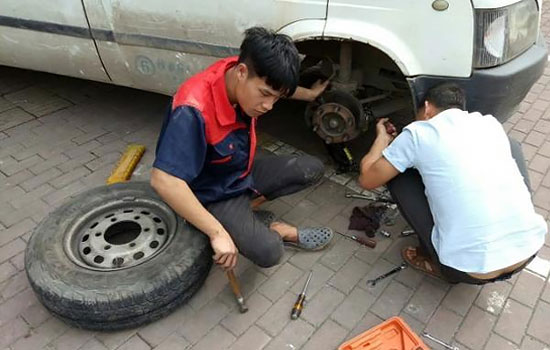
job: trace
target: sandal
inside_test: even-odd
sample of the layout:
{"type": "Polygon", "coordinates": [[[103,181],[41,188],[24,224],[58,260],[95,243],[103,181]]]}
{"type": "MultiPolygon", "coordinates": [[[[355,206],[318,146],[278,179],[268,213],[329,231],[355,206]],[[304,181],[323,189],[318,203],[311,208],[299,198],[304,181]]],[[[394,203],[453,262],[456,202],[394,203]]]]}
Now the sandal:
{"type": "Polygon", "coordinates": [[[308,227],[306,228],[298,228],[298,243],[285,241],[285,245],[287,245],[298,248],[306,250],[315,251],[320,250],[326,247],[330,242],[334,234],[331,228],[325,227],[308,227]]]}
{"type": "Polygon", "coordinates": [[[272,223],[274,222],[276,217],[274,213],[270,211],[266,210],[254,210],[253,212],[257,219],[269,228],[272,223]]]}
{"type": "Polygon", "coordinates": [[[405,247],[401,252],[402,257],[404,261],[414,269],[420,271],[437,278],[443,278],[438,268],[434,265],[430,259],[417,253],[417,248],[413,247],[405,247]]]}

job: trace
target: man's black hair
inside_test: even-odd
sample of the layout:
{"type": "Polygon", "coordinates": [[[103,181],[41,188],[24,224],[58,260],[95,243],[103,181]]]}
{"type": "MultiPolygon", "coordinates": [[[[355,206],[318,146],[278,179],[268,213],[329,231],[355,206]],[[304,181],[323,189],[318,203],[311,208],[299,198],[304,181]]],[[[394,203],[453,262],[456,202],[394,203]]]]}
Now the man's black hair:
{"type": "Polygon", "coordinates": [[[257,76],[261,78],[266,78],[266,83],[275,90],[282,92],[286,96],[291,96],[295,91],[298,84],[300,62],[297,49],[291,39],[288,35],[278,34],[261,27],[253,27],[245,30],[245,37],[241,45],[239,58],[238,62],[246,64],[252,77],[257,76]]]}
{"type": "Polygon", "coordinates": [[[466,110],[466,101],[465,94],[462,88],[456,84],[452,83],[443,83],[430,88],[425,95],[425,99],[424,100],[429,102],[441,111],[453,108],[457,108],[462,110],[466,110]]]}

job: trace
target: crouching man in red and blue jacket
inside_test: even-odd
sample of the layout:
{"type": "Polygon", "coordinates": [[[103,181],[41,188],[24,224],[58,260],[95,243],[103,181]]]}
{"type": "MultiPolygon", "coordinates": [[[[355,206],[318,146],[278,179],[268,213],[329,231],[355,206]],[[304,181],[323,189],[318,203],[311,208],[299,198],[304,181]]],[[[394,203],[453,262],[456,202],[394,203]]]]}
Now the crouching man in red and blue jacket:
{"type": "Polygon", "coordinates": [[[151,184],[161,197],[181,216],[209,237],[214,253],[215,262],[228,270],[236,265],[238,252],[263,268],[278,264],[283,254],[283,243],[310,250],[322,249],[328,244],[334,233],[328,228],[298,228],[274,220],[273,213],[252,210],[251,201],[258,203],[264,199],[270,200],[299,191],[318,182],[323,177],[323,163],[316,158],[305,155],[274,155],[264,156],[256,155],[256,139],[255,128],[258,117],[270,110],[279,98],[288,97],[304,100],[313,100],[322,92],[328,83],[317,82],[311,89],[297,87],[300,63],[297,49],[289,37],[256,27],[246,30],[239,56],[222,59],[182,84],[173,99],[171,109],[165,120],[159,137],[151,179],[151,184]]]}

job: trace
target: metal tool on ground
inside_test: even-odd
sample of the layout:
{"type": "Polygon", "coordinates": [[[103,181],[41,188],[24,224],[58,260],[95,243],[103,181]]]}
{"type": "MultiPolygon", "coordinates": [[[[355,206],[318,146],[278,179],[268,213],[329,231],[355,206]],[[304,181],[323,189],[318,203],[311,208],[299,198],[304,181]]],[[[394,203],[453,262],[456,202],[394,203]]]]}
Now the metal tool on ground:
{"type": "Polygon", "coordinates": [[[337,233],[347,238],[357,242],[357,243],[361,244],[370,248],[375,248],[377,243],[375,240],[367,238],[364,238],[358,237],[354,235],[349,235],[341,233],[342,232],[334,231],[337,233]]]}
{"type": "Polygon", "coordinates": [[[232,290],[236,298],[237,304],[238,304],[240,313],[245,313],[249,310],[245,303],[242,294],[241,295],[239,284],[237,280],[233,270],[229,270],[228,272],[227,270],[227,276],[229,280],[232,290]]]}
{"type": "Polygon", "coordinates": [[[399,234],[403,237],[407,237],[415,234],[416,233],[415,231],[411,229],[406,229],[408,230],[404,230],[399,234]]]}
{"type": "Polygon", "coordinates": [[[404,269],[408,266],[404,261],[402,264],[395,268],[373,279],[367,281],[367,286],[373,287],[380,281],[404,269]]]}
{"type": "Polygon", "coordinates": [[[391,237],[391,233],[385,230],[382,230],[382,229],[378,231],[381,235],[387,238],[390,238],[391,237]]]}
{"type": "Polygon", "coordinates": [[[373,195],[356,194],[352,193],[346,193],[345,196],[346,198],[359,199],[374,201],[378,200],[377,199],[377,197],[373,195]]]}
{"type": "Polygon", "coordinates": [[[447,349],[452,350],[461,350],[456,346],[454,346],[439,339],[426,332],[423,332],[421,335],[426,338],[431,340],[440,345],[441,345],[447,349]]]}
{"type": "Polygon", "coordinates": [[[292,309],[291,314],[291,318],[292,320],[296,320],[300,315],[303,309],[305,300],[306,298],[306,292],[309,284],[312,277],[312,271],[310,271],[305,284],[302,291],[299,295],[297,300],[292,309]]]}

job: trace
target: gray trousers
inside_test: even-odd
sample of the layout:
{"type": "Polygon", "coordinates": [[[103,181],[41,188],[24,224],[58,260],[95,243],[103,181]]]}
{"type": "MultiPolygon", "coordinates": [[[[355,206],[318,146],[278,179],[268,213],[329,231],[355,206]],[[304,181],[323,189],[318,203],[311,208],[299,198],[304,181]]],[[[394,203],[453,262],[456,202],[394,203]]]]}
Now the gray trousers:
{"type": "MultiPolygon", "coordinates": [[[[511,273],[503,275],[491,280],[473,278],[468,274],[445,265],[441,264],[439,260],[431,239],[432,231],[434,224],[433,219],[425,193],[425,188],[420,175],[416,169],[409,169],[391,180],[387,186],[401,213],[411,227],[417,234],[421,253],[430,257],[431,261],[439,267],[444,278],[451,283],[455,283],[482,284],[498,280],[510,278],[514,273],[524,268],[524,265],[511,273]]],[[[529,178],[525,162],[520,143],[513,139],[509,139],[511,147],[512,155],[515,160],[527,186],[530,190],[530,185],[529,178]]]]}
{"type": "Polygon", "coordinates": [[[299,156],[293,155],[270,155],[260,154],[255,158],[252,170],[252,174],[255,189],[258,193],[251,192],[232,198],[207,205],[207,210],[221,223],[231,236],[240,253],[260,267],[270,267],[279,263],[284,251],[281,236],[276,232],[270,229],[255,216],[249,202],[256,196],[263,195],[269,200],[300,191],[320,181],[324,173],[324,164],[318,159],[308,155],[299,156]]]}

